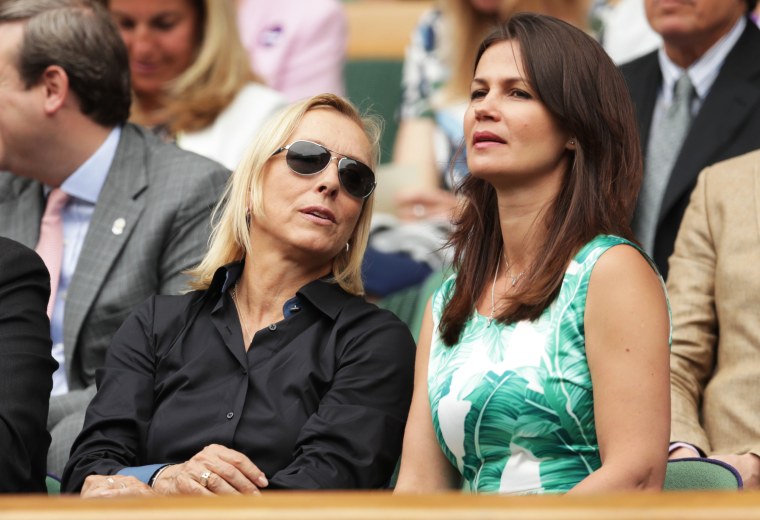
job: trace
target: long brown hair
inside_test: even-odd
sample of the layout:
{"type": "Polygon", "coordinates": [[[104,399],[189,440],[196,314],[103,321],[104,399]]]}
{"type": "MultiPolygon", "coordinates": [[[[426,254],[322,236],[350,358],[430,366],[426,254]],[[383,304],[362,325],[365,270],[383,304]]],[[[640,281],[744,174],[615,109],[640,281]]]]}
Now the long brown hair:
{"type": "MultiPolygon", "coordinates": [[[[501,323],[537,319],[557,296],[568,263],[581,247],[598,234],[613,234],[633,240],[630,223],[642,177],[642,159],[633,106],[623,76],[597,42],[577,28],[550,16],[524,13],[514,16],[489,35],[480,45],[475,62],[475,68],[484,52],[495,43],[511,41],[519,43],[526,80],[557,122],[576,141],[575,152],[568,151],[567,170],[557,195],[536,225],[544,227],[543,240],[525,278],[512,294],[512,303],[496,317],[501,323]]],[[[470,174],[457,190],[465,198],[450,243],[454,249],[454,265],[457,275],[454,291],[444,310],[440,325],[441,336],[448,346],[456,343],[482,292],[494,275],[503,245],[495,190],[489,183],[470,174]]]]}

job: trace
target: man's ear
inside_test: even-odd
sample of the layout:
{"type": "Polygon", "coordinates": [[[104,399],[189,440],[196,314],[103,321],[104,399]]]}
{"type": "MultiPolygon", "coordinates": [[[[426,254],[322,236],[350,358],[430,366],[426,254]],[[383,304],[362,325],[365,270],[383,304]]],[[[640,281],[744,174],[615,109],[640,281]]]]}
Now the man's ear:
{"type": "Polygon", "coordinates": [[[68,76],[64,69],[57,65],[51,65],[46,68],[41,77],[41,81],[44,88],[45,101],[44,102],[44,107],[46,114],[50,115],[54,114],[63,107],[69,95],[69,83],[68,76]]]}

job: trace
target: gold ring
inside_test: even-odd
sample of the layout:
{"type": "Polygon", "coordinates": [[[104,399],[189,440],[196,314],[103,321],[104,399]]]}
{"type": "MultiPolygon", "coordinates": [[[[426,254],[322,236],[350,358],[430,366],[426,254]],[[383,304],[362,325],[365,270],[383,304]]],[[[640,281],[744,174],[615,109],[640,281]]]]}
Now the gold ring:
{"type": "Polygon", "coordinates": [[[208,483],[208,479],[211,475],[211,471],[205,470],[200,476],[199,482],[201,486],[206,487],[207,487],[208,483]]]}

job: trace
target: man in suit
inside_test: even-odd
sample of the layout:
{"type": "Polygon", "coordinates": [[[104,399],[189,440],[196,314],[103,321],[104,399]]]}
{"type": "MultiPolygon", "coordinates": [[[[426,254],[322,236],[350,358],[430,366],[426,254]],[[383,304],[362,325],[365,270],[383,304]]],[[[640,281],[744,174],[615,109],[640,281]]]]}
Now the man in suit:
{"type": "Polygon", "coordinates": [[[667,276],[667,264],[681,220],[699,172],[710,164],[760,148],[760,30],[746,17],[758,0],[692,0],[688,2],[675,2],[662,0],[645,0],[645,9],[650,24],[663,37],[663,48],[622,66],[636,108],[642,146],[645,153],[645,178],[634,221],[634,230],[646,250],[654,259],[663,276],[667,276]],[[678,99],[674,87],[685,73],[693,87],[688,103],[690,121],[682,141],[669,147],[674,151],[671,162],[654,159],[654,152],[667,136],[663,137],[658,133],[668,119],[667,115],[678,99]]]}
{"type": "Polygon", "coordinates": [[[52,387],[52,375],[57,366],[51,355],[51,340],[48,332],[49,322],[45,312],[50,292],[48,273],[40,257],[28,248],[9,239],[0,237],[0,447],[0,492],[21,493],[46,491],[46,454],[51,440],[46,428],[49,395],[52,387]]]}
{"type": "Polygon", "coordinates": [[[672,412],[671,439],[684,445],[674,446],[670,458],[693,457],[701,453],[730,463],[738,469],[747,488],[757,488],[760,483],[760,395],[757,388],[760,377],[760,323],[756,318],[760,305],[760,272],[757,267],[760,252],[760,150],[713,165],[700,175],[684,217],[670,262],[671,269],[667,285],[672,310],[673,338],[671,361],[671,400],[672,412]]]}
{"type": "Polygon", "coordinates": [[[210,213],[222,191],[229,173],[220,165],[160,141],[152,133],[127,123],[131,97],[127,51],[105,8],[88,0],[3,0],[0,9],[0,169],[10,173],[0,173],[0,233],[39,250],[55,233],[46,232],[46,222],[57,222],[60,243],[57,254],[45,259],[49,269],[60,273],[51,277],[51,328],[54,356],[61,366],[55,375],[48,426],[53,437],[47,465],[50,472],[59,473],[68,458],[69,447],[82,425],[85,408],[94,392],[96,370],[102,365],[112,335],[135,306],[154,293],[177,293],[186,287],[183,271],[201,260],[208,240],[210,213]]]}

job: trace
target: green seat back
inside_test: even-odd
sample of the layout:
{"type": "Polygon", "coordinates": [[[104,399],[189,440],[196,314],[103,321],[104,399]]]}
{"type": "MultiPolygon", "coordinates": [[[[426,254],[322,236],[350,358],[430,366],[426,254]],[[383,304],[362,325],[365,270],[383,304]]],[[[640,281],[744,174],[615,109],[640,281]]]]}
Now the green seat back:
{"type": "Polygon", "coordinates": [[[403,61],[396,59],[368,59],[349,59],[344,68],[344,75],[347,97],[363,112],[370,111],[380,115],[384,121],[384,130],[381,142],[381,163],[390,162],[398,124],[396,115],[401,99],[401,80],[403,61]]]}
{"type": "Polygon", "coordinates": [[[59,495],[61,491],[61,482],[55,478],[48,475],[46,478],[46,483],[47,491],[48,495],[59,495]]]}
{"type": "Polygon", "coordinates": [[[417,342],[425,310],[428,301],[434,292],[450,274],[449,270],[443,272],[434,272],[420,285],[403,290],[388,296],[377,302],[379,307],[392,311],[408,326],[415,340],[417,342]]]}
{"type": "Polygon", "coordinates": [[[742,478],[733,467],[720,461],[703,458],[688,458],[668,461],[664,487],[665,491],[684,490],[736,490],[742,488],[742,478]]]}

